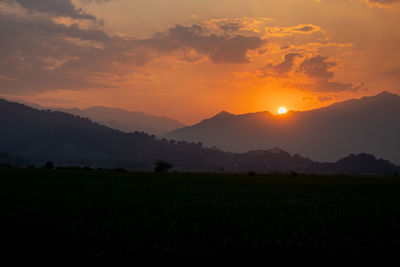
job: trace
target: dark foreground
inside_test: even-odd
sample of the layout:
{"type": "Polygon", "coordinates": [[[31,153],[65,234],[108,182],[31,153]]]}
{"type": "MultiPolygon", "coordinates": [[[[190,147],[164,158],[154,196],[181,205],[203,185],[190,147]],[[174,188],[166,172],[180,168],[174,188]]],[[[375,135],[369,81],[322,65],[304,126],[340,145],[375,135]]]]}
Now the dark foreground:
{"type": "Polygon", "coordinates": [[[15,263],[49,262],[55,265],[69,262],[94,263],[130,263],[169,260],[180,262],[245,262],[262,260],[267,262],[294,263],[302,260],[313,261],[323,264],[363,260],[380,262],[390,259],[400,252],[400,178],[391,177],[287,177],[203,174],[164,174],[100,171],[22,170],[0,169],[0,240],[2,260],[11,260],[15,263]]]}

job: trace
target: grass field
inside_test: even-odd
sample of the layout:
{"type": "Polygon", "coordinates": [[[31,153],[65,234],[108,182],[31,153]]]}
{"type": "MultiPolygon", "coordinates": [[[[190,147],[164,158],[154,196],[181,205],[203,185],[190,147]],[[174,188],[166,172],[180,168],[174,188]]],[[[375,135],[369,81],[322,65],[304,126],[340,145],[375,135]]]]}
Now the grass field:
{"type": "Polygon", "coordinates": [[[70,262],[97,263],[122,263],[147,262],[160,259],[197,262],[239,260],[262,260],[274,262],[295,262],[300,259],[322,259],[326,261],[354,258],[363,255],[370,257],[387,257],[395,255],[400,250],[400,179],[395,177],[315,177],[255,176],[220,174],[164,174],[106,171],[89,171],[18,169],[0,169],[0,234],[1,254],[16,263],[49,262],[56,264],[70,262]]]}

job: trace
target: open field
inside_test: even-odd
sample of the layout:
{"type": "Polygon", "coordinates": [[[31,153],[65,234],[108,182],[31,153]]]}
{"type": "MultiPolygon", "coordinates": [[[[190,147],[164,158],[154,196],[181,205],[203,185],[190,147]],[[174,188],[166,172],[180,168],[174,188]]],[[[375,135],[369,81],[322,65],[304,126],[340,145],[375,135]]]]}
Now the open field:
{"type": "Polygon", "coordinates": [[[255,176],[220,174],[164,174],[106,171],[89,171],[18,169],[0,169],[0,234],[1,254],[17,263],[44,262],[61,263],[70,261],[112,263],[127,263],[141,261],[151,261],[162,258],[179,261],[249,260],[260,259],[268,261],[294,261],[305,258],[330,260],[361,256],[368,252],[368,257],[393,256],[400,248],[400,179],[396,177],[293,177],[255,176]]]}

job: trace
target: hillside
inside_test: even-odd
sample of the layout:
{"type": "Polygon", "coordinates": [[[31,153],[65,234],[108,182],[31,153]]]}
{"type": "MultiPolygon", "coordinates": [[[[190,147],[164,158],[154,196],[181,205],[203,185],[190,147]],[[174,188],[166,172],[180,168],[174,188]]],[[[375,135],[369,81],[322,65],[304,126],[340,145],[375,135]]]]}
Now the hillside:
{"type": "Polygon", "coordinates": [[[142,131],[151,135],[162,136],[171,131],[185,126],[184,124],[176,120],[162,116],[156,116],[137,111],[128,111],[123,109],[98,106],[82,110],[78,109],[54,109],[56,110],[91,119],[92,120],[108,127],[126,132],[142,131]]]}
{"type": "Polygon", "coordinates": [[[211,118],[194,125],[173,131],[164,137],[168,139],[183,140],[191,142],[200,142],[209,147],[215,146],[223,150],[238,152],[275,147],[301,154],[318,161],[335,161],[346,155],[353,153],[369,153],[381,158],[388,159],[400,165],[400,121],[397,116],[400,112],[400,97],[387,92],[383,92],[375,96],[356,99],[334,104],[324,108],[301,112],[291,111],[283,115],[274,115],[266,111],[262,112],[239,115],[235,115],[224,111],[211,118]]]}
{"type": "Polygon", "coordinates": [[[157,139],[153,136],[140,132],[126,133],[103,126],[84,118],[57,111],[39,110],[20,104],[10,102],[0,99],[0,124],[2,128],[0,142],[1,164],[25,166],[30,163],[42,167],[45,161],[51,160],[58,166],[85,166],[114,168],[118,167],[134,169],[152,169],[155,160],[166,160],[173,164],[176,169],[185,170],[225,171],[245,172],[249,171],[266,172],[288,172],[292,171],[305,172],[319,172],[323,173],[332,172],[367,173],[395,173],[399,170],[389,162],[375,159],[372,155],[365,159],[360,155],[355,155],[341,165],[337,163],[318,163],[297,154],[293,155],[278,148],[267,150],[260,150],[243,153],[231,153],[202,147],[200,143],[177,142],[157,139]],[[364,161],[360,165],[360,156],[364,161]],[[352,164],[353,160],[358,164],[352,164]]]}
{"type": "Polygon", "coordinates": [[[156,116],[138,111],[130,111],[118,108],[113,108],[101,106],[90,107],[86,109],[70,108],[45,107],[32,103],[26,102],[18,99],[16,102],[41,110],[46,110],[59,111],[89,119],[105,126],[128,133],[138,131],[147,133],[151,135],[162,136],[176,129],[184,127],[185,124],[173,119],[163,116],[156,116]]]}

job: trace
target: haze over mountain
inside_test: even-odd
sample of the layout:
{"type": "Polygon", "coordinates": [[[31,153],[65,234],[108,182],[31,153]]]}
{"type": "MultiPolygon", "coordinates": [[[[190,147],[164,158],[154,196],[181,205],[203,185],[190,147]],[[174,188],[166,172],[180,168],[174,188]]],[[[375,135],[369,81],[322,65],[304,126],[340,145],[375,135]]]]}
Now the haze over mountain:
{"type": "Polygon", "coordinates": [[[69,108],[45,107],[35,104],[18,100],[17,102],[27,105],[34,108],[43,110],[48,109],[55,111],[59,111],[90,119],[100,124],[125,132],[129,132],[142,131],[149,134],[153,134],[157,136],[162,136],[173,130],[184,127],[185,124],[173,119],[163,116],[157,116],[151,115],[138,111],[130,111],[122,109],[99,106],[96,106],[85,109],[69,108]]]}
{"type": "Polygon", "coordinates": [[[329,173],[347,172],[352,173],[397,173],[399,169],[387,160],[378,160],[374,156],[365,154],[351,155],[335,163],[318,163],[297,154],[293,155],[278,148],[266,150],[259,150],[242,153],[223,152],[215,149],[204,148],[201,144],[160,140],[145,133],[124,133],[93,122],[88,119],[57,111],[39,110],[20,104],[10,102],[0,99],[0,124],[1,128],[0,149],[0,164],[8,164],[22,166],[29,164],[42,165],[49,159],[59,166],[119,167],[137,169],[152,169],[154,161],[162,159],[172,163],[177,169],[217,171],[217,170],[270,172],[274,171],[287,172],[291,171],[329,173]]]}
{"type": "Polygon", "coordinates": [[[206,146],[210,147],[215,146],[223,150],[238,152],[275,147],[279,147],[285,150],[300,154],[318,161],[335,161],[346,154],[367,152],[399,164],[400,158],[400,100],[400,96],[387,92],[383,92],[375,96],[349,100],[331,105],[327,107],[303,112],[291,111],[283,115],[274,115],[266,111],[240,115],[235,115],[224,111],[209,119],[204,120],[197,124],[173,131],[164,137],[168,139],[202,142],[206,146]]]}
{"type": "Polygon", "coordinates": [[[87,118],[106,126],[126,132],[143,131],[149,134],[153,134],[157,136],[162,136],[171,131],[185,126],[185,124],[173,119],[163,116],[157,116],[151,115],[138,111],[129,111],[122,109],[97,106],[82,110],[78,109],[65,109],[57,108],[56,110],[87,118]]]}

